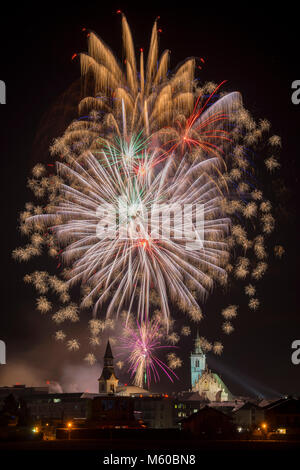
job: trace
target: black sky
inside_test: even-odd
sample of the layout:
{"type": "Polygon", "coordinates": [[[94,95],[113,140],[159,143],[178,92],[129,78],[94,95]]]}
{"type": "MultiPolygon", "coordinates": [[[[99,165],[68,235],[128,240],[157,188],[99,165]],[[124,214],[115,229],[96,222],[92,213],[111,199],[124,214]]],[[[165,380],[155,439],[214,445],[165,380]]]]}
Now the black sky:
{"type": "MultiPolygon", "coordinates": [[[[201,80],[228,81],[228,89],[241,91],[246,108],[257,118],[264,117],[271,121],[273,133],[281,135],[283,144],[280,177],[285,189],[281,195],[282,205],[276,237],[286,250],[284,258],[271,266],[259,288],[262,307],[253,314],[241,306],[240,315],[235,322],[236,331],[224,341],[225,350],[221,358],[211,358],[210,365],[221,373],[234,393],[258,392],[263,395],[300,394],[300,367],[291,363],[291,342],[300,338],[299,301],[299,220],[298,216],[300,107],[291,103],[291,82],[300,78],[298,25],[299,13],[281,10],[266,13],[252,4],[241,11],[219,10],[203,3],[181,2],[181,9],[165,1],[163,6],[141,3],[139,9],[130,2],[89,3],[85,6],[83,1],[81,6],[49,3],[37,9],[29,3],[13,8],[2,16],[1,41],[0,79],[7,83],[7,104],[0,107],[1,191],[1,227],[2,233],[0,338],[7,342],[7,365],[0,368],[0,385],[8,385],[25,380],[35,382],[49,380],[72,382],[70,375],[75,374],[74,383],[83,380],[92,383],[98,369],[92,369],[87,380],[81,353],[71,355],[53,341],[53,325],[34,310],[35,298],[33,291],[22,282],[23,275],[34,265],[18,265],[11,259],[11,250],[23,242],[18,229],[18,214],[31,196],[25,186],[30,167],[37,161],[51,161],[46,149],[52,138],[59,135],[68,124],[67,117],[73,110],[61,105],[61,95],[80,77],[79,63],[70,59],[74,53],[86,50],[86,38],[83,27],[96,31],[120,58],[122,54],[120,16],[115,13],[119,8],[124,11],[132,30],[137,51],[140,47],[147,49],[153,22],[156,16],[160,16],[160,50],[171,49],[171,69],[188,56],[205,57],[205,66],[200,76],[201,80]],[[51,120],[47,114],[51,108],[51,120]]],[[[190,337],[182,342],[182,356],[186,365],[180,373],[181,381],[173,387],[177,390],[189,387],[188,354],[193,344],[190,337]]],[[[220,308],[219,299],[212,296],[205,309],[213,317],[220,308]]],[[[240,303],[238,290],[228,294],[228,303],[240,303]]],[[[172,391],[172,386],[163,380],[156,390],[172,391]]],[[[278,201],[278,193],[273,198],[278,201]]]]}

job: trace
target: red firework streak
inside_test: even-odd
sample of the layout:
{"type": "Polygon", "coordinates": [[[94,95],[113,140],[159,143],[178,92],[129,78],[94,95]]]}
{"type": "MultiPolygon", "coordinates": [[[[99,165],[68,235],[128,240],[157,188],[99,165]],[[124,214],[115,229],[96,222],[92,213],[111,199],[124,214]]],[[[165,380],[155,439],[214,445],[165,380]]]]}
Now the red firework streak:
{"type": "Polygon", "coordinates": [[[140,246],[144,248],[145,249],[149,248],[149,240],[145,239],[140,239],[138,242],[138,246],[140,246]]]}
{"type": "MultiPolygon", "coordinates": [[[[59,259],[59,257],[63,251],[63,249],[62,249],[58,252],[58,256],[57,254],[56,259],[59,259]]],[[[61,267],[62,263],[60,261],[57,266],[57,270],[58,269],[61,267]]]]}
{"type": "Polygon", "coordinates": [[[195,104],[193,111],[187,120],[184,126],[179,122],[177,122],[179,129],[177,138],[167,141],[164,145],[172,144],[171,147],[160,156],[159,161],[163,161],[170,154],[179,147],[183,156],[183,154],[188,147],[189,151],[193,147],[198,147],[219,157],[219,152],[223,153],[222,149],[221,149],[210,141],[210,139],[214,139],[231,142],[231,140],[228,136],[228,132],[222,129],[205,129],[209,126],[218,122],[224,121],[228,119],[228,114],[219,111],[214,113],[198,125],[194,126],[196,122],[206,109],[207,105],[218,90],[227,81],[225,80],[219,84],[207,99],[202,107],[198,109],[201,98],[201,94],[198,98],[195,104]],[[195,139],[192,135],[193,131],[198,132],[203,139],[195,139]]]}
{"type": "Polygon", "coordinates": [[[135,168],[134,169],[135,172],[137,176],[141,177],[141,178],[145,177],[146,173],[146,170],[144,165],[141,165],[135,168]]]}

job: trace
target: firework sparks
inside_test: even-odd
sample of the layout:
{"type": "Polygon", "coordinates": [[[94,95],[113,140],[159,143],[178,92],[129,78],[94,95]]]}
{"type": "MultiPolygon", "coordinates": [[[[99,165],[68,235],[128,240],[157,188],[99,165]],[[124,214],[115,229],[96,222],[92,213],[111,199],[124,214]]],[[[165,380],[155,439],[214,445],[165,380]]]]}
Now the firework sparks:
{"type": "MultiPolygon", "coordinates": [[[[126,163],[120,176],[119,168],[110,166],[105,169],[91,154],[86,157],[84,166],[74,163],[74,168],[58,163],[60,174],[81,181],[81,190],[64,185],[62,191],[60,204],[54,208],[54,214],[37,215],[30,218],[28,222],[52,225],[58,214],[63,222],[52,227],[60,246],[65,245],[62,255],[63,260],[71,266],[67,285],[82,282],[89,284],[91,289],[82,302],[82,307],[97,291],[98,295],[94,308],[94,313],[107,298],[115,290],[107,310],[108,317],[118,304],[117,315],[124,306],[126,301],[131,305],[138,293],[138,307],[142,317],[148,318],[149,312],[150,284],[155,286],[164,316],[169,318],[169,304],[167,298],[172,297],[181,302],[186,310],[201,311],[198,303],[183,282],[183,276],[194,283],[200,297],[205,298],[212,286],[211,275],[227,275],[221,267],[226,257],[225,235],[228,230],[229,221],[221,216],[203,222],[206,236],[202,250],[189,252],[180,237],[168,238],[163,234],[161,238],[157,238],[162,229],[159,224],[160,200],[167,201],[169,206],[175,206],[179,198],[183,207],[185,203],[203,203],[205,212],[219,214],[219,199],[215,185],[206,175],[210,168],[214,159],[189,166],[183,158],[175,174],[170,159],[161,171],[154,175],[142,187],[135,176],[124,177],[129,171],[126,163]],[[114,214],[117,210],[116,205],[124,204],[128,210],[129,223],[125,233],[121,222],[114,233],[106,233],[104,238],[99,236],[99,226],[104,216],[98,215],[100,201],[104,201],[114,214]],[[151,228],[150,232],[142,209],[151,205],[151,228]]],[[[195,239],[198,235],[191,222],[187,230],[191,230],[195,239]]],[[[115,220],[105,220],[115,227],[115,220]]],[[[57,314],[54,319],[61,317],[57,314]]]]}
{"type": "Polygon", "coordinates": [[[256,298],[251,298],[249,302],[249,304],[248,304],[250,309],[255,310],[258,308],[260,303],[258,299],[256,298]]]}
{"type": "Polygon", "coordinates": [[[72,339],[72,340],[67,341],[67,348],[71,351],[76,351],[80,348],[80,344],[79,343],[76,339],[72,339]]]}
{"type": "Polygon", "coordinates": [[[223,351],[223,347],[222,343],[218,342],[215,342],[213,345],[213,352],[217,355],[221,355],[223,351]]]}
{"type": "Polygon", "coordinates": [[[191,330],[189,326],[183,326],[181,330],[181,334],[184,336],[189,336],[191,334],[191,330]]]}
{"type": "Polygon", "coordinates": [[[174,353],[169,353],[167,356],[168,362],[168,366],[173,370],[181,367],[183,363],[181,359],[174,353]]]}
{"type": "Polygon", "coordinates": [[[96,358],[94,354],[92,353],[88,353],[85,358],[85,360],[88,364],[92,366],[93,365],[96,363],[96,358]]]}
{"type": "Polygon", "coordinates": [[[37,299],[37,309],[42,312],[40,313],[45,313],[49,312],[52,308],[52,305],[46,297],[42,296],[37,299]]]}
{"type": "Polygon", "coordinates": [[[58,330],[55,335],[55,339],[58,341],[64,341],[66,337],[66,335],[62,330],[58,330]]]}
{"type": "Polygon", "coordinates": [[[277,257],[280,258],[284,255],[285,251],[284,247],[280,245],[276,245],[274,248],[274,252],[277,257]]]}
{"type": "Polygon", "coordinates": [[[222,328],[225,334],[229,335],[230,334],[234,331],[234,328],[231,322],[227,321],[228,322],[224,322],[222,328]]]}
{"type": "Polygon", "coordinates": [[[129,352],[129,356],[128,360],[129,366],[129,371],[134,379],[134,383],[141,388],[144,384],[149,387],[152,379],[156,382],[160,380],[159,370],[163,372],[173,382],[174,377],[178,379],[177,375],[173,372],[172,368],[159,359],[157,354],[160,350],[164,350],[171,347],[162,344],[164,335],[161,328],[161,325],[158,320],[151,320],[153,321],[137,323],[135,328],[129,325],[125,326],[125,337],[120,339],[123,343],[123,348],[129,352]]]}
{"type": "MultiPolygon", "coordinates": [[[[123,334],[131,339],[132,353],[130,366],[137,383],[142,383],[144,373],[158,380],[158,367],[172,378],[172,370],[154,355],[155,348],[162,348],[159,324],[165,327],[164,341],[177,345],[181,337],[172,328],[171,305],[182,311],[192,323],[203,320],[203,306],[210,293],[219,285],[223,287],[231,280],[248,283],[244,289],[249,307],[254,310],[260,305],[249,279],[260,280],[267,270],[268,249],[267,238],[275,229],[273,206],[265,197],[257,179],[252,148],[259,149],[264,157],[261,164],[270,175],[281,168],[277,153],[282,144],[278,135],[268,136],[270,124],[265,118],[256,122],[243,105],[240,92],[225,92],[225,82],[200,84],[195,77],[195,58],[188,58],[172,74],[168,73],[169,50],[158,57],[158,22],[154,23],[146,68],[142,50],[138,69],[130,29],[126,19],[122,14],[123,39],[125,55],[124,68],[103,41],[94,33],[90,33],[88,53],[79,55],[84,95],[79,104],[79,119],[72,122],[61,137],[56,139],[49,150],[56,161],[45,166],[39,162],[32,170],[28,183],[38,203],[27,202],[20,216],[20,233],[28,238],[28,243],[13,251],[13,257],[20,262],[26,262],[44,252],[57,261],[57,276],[40,270],[26,275],[23,281],[33,285],[38,294],[36,305],[41,313],[49,312],[58,304],[52,318],[56,324],[79,322],[79,307],[71,299],[71,287],[80,283],[80,308],[93,310],[93,319],[88,321],[90,345],[97,346],[104,331],[115,329],[123,308],[128,316],[137,311],[138,328],[123,334]],[[187,248],[186,242],[179,234],[173,217],[172,236],[161,223],[161,203],[170,207],[200,204],[204,209],[201,248],[187,248]],[[137,346],[147,342],[144,331],[150,334],[150,353],[144,357],[137,346]],[[106,318],[96,318],[105,307],[106,318]],[[153,337],[149,330],[152,325],[156,332],[153,337]]],[[[231,321],[237,314],[237,306],[232,305],[222,310],[224,334],[230,334],[234,328],[231,321]]],[[[199,241],[193,210],[186,230],[191,238],[199,241]]],[[[203,338],[203,347],[220,355],[223,348],[220,342],[211,343],[203,338]]],[[[75,339],[65,342],[69,350],[79,350],[79,342],[75,339]]],[[[284,253],[284,247],[276,245],[273,253],[280,259],[284,253]]],[[[181,336],[190,336],[191,328],[185,325],[181,330],[181,336]]],[[[60,329],[55,336],[57,340],[65,340],[65,335],[60,329]]],[[[92,362],[92,352],[84,360],[92,362]]],[[[174,365],[179,361],[172,356],[174,365]]]]}
{"type": "Polygon", "coordinates": [[[237,311],[238,307],[235,305],[231,305],[221,311],[222,315],[225,319],[231,319],[236,317],[237,315],[237,311]]]}
{"type": "Polygon", "coordinates": [[[245,293],[250,297],[254,296],[256,292],[256,291],[255,287],[251,284],[250,284],[245,287],[245,293]]]}

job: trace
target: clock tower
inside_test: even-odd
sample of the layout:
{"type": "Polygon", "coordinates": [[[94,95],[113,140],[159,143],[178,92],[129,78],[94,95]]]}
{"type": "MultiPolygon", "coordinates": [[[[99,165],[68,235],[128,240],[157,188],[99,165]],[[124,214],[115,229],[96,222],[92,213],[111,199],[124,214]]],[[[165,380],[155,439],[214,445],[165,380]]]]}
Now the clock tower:
{"type": "Polygon", "coordinates": [[[195,385],[195,384],[202,375],[206,368],[206,356],[203,352],[201,347],[201,343],[199,335],[199,333],[197,330],[197,335],[195,341],[194,350],[191,354],[190,358],[191,368],[191,388],[193,389],[195,385]]]}

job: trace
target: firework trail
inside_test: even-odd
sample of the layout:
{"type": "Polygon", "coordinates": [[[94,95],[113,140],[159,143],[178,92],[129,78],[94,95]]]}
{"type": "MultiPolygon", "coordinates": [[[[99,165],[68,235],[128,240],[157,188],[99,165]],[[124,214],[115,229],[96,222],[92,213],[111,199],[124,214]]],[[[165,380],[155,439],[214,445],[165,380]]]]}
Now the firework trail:
{"type": "MultiPolygon", "coordinates": [[[[63,184],[59,204],[52,207],[53,213],[33,216],[27,219],[27,224],[50,226],[59,246],[64,248],[61,255],[64,265],[69,266],[67,285],[79,282],[92,288],[82,300],[83,308],[94,296],[94,313],[110,297],[110,301],[107,307],[107,317],[127,307],[130,313],[136,299],[141,319],[148,319],[151,289],[158,293],[161,310],[167,321],[169,317],[169,298],[181,305],[188,312],[200,308],[197,302],[185,285],[186,279],[196,289],[200,298],[204,299],[213,285],[210,277],[227,276],[224,267],[228,257],[225,239],[229,231],[230,220],[222,217],[220,206],[221,197],[215,184],[207,175],[212,165],[218,165],[214,158],[190,165],[183,159],[175,169],[171,159],[158,171],[154,172],[144,181],[130,171],[132,162],[123,161],[120,167],[113,164],[117,161],[111,152],[111,165],[104,166],[90,153],[81,164],[74,162],[72,167],[58,162],[58,173],[64,180],[81,182],[76,190],[69,184],[63,184]],[[205,239],[201,250],[187,251],[186,239],[176,232],[182,229],[181,223],[174,226],[174,237],[170,238],[169,234],[160,223],[161,201],[166,202],[174,209],[181,204],[189,205],[196,203],[203,205],[204,216],[209,215],[204,222],[205,239]],[[148,216],[151,211],[151,226],[150,231],[148,216]],[[118,210],[119,218],[116,227],[116,215],[118,210]],[[123,229],[124,223],[126,217],[126,230],[123,229]],[[105,225],[104,234],[100,229],[105,225]],[[106,228],[113,227],[111,232],[106,228]]],[[[193,240],[197,238],[197,232],[191,217],[183,227],[193,240]]],[[[49,310],[46,300],[40,301],[40,309],[49,310]]],[[[154,157],[150,155],[147,160],[150,166],[154,157]]],[[[104,152],[102,158],[108,161],[104,152]]]]}

